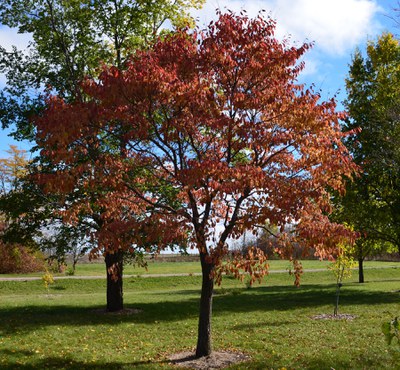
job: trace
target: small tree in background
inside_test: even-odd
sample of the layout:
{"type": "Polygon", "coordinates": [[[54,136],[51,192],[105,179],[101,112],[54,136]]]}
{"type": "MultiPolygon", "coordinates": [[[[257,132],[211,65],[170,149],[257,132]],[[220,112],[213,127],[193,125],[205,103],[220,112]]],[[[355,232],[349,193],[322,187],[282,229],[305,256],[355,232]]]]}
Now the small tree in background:
{"type": "Polygon", "coordinates": [[[18,190],[20,187],[19,181],[22,177],[26,175],[28,163],[27,154],[27,150],[18,149],[18,147],[14,145],[9,145],[9,149],[5,151],[8,155],[6,157],[0,158],[0,196],[3,196],[12,190],[18,190]]]}
{"type": "Polygon", "coordinates": [[[382,331],[387,341],[388,345],[390,345],[394,339],[396,340],[398,345],[400,345],[400,321],[398,317],[395,317],[394,319],[388,322],[383,323],[382,326],[382,331]]]}
{"type": "Polygon", "coordinates": [[[387,343],[389,346],[393,343],[397,344],[397,346],[392,348],[390,352],[395,360],[398,361],[400,360],[400,319],[399,317],[395,317],[391,320],[383,323],[381,328],[384,335],[387,343]]]}
{"type": "Polygon", "coordinates": [[[339,302],[340,292],[343,285],[343,280],[351,277],[352,273],[352,269],[357,265],[356,261],[354,259],[354,254],[355,250],[353,245],[341,243],[338,248],[338,254],[335,261],[329,267],[330,270],[332,270],[336,278],[336,297],[334,309],[334,316],[338,316],[339,302]]]}

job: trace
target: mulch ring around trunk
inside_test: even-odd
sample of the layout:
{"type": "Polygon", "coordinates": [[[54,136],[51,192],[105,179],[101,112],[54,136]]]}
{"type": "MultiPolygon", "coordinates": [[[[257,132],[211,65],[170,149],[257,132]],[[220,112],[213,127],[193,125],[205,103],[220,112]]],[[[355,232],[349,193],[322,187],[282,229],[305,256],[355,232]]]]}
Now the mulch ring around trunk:
{"type": "Polygon", "coordinates": [[[336,314],[338,315],[330,314],[319,314],[321,315],[316,315],[311,317],[311,319],[316,320],[352,320],[358,317],[356,316],[358,315],[346,314],[336,314]]]}
{"type": "Polygon", "coordinates": [[[237,363],[246,361],[250,359],[250,357],[240,352],[230,351],[213,351],[211,355],[199,358],[196,358],[194,352],[189,351],[185,351],[170,355],[168,359],[170,360],[173,365],[180,367],[188,368],[197,370],[214,369],[222,369],[230,365],[237,363]]]}
{"type": "Polygon", "coordinates": [[[111,315],[132,315],[137,314],[142,312],[142,310],[141,309],[131,308],[123,308],[122,310],[116,311],[107,311],[107,309],[106,308],[102,308],[100,309],[94,309],[92,312],[96,314],[111,315]]]}

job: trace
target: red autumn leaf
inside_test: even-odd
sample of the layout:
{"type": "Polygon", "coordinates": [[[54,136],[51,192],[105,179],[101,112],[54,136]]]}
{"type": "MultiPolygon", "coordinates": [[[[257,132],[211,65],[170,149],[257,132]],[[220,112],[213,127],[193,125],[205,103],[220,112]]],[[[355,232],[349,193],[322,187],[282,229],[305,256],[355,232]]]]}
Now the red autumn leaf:
{"type": "MultiPolygon", "coordinates": [[[[105,248],[117,245],[119,249],[155,242],[160,248],[185,239],[188,245],[198,250],[202,265],[203,281],[197,356],[209,354],[211,300],[214,281],[221,282],[221,272],[228,272],[240,278],[242,269],[251,275],[251,281],[261,278],[267,271],[265,256],[253,250],[247,258],[235,257],[229,265],[222,262],[228,252],[227,241],[268,222],[281,228],[279,253],[290,257],[294,242],[315,247],[321,256],[330,256],[341,239],[354,237],[343,226],[330,223],[326,214],[330,211],[329,190],[344,191],[344,177],[351,177],[357,170],[341,140],[346,136],[338,123],[343,114],[336,111],[336,101],[321,102],[319,94],[298,84],[296,80],[304,65],[297,61],[311,46],[290,47],[274,38],[275,22],[260,17],[252,19],[227,13],[223,15],[202,34],[190,34],[183,30],[165,37],[148,50],[135,53],[123,72],[114,68],[104,69],[98,81],[89,80],[84,84],[88,102],[67,104],[55,98],[49,100],[47,110],[36,122],[39,142],[58,170],[45,178],[48,185],[61,184],[60,191],[82,188],[94,196],[90,204],[82,202],[71,205],[68,210],[72,215],[94,207],[100,209],[104,226],[99,232],[99,245],[105,248]],[[287,224],[292,224],[292,234],[283,232],[287,224]]],[[[296,283],[301,275],[301,266],[295,263],[296,283]]]]}

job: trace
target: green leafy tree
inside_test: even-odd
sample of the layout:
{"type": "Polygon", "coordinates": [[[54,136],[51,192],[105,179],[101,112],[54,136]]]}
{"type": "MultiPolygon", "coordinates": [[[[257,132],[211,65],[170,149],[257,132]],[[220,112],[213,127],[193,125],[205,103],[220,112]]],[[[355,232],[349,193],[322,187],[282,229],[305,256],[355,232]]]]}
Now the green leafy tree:
{"type": "Polygon", "coordinates": [[[0,96],[0,117],[3,127],[17,126],[13,136],[21,139],[32,138],[32,129],[28,118],[39,111],[43,104],[43,87],[71,100],[84,99],[79,84],[85,76],[96,77],[102,63],[115,65],[122,67],[128,55],[136,48],[145,47],[157,37],[167,22],[174,26],[193,25],[193,20],[187,11],[191,8],[200,8],[205,0],[146,0],[142,1],[124,0],[5,0],[0,3],[0,24],[17,28],[19,33],[31,33],[32,41],[25,52],[14,47],[10,52],[0,46],[0,71],[6,75],[7,83],[0,96]]]}
{"type": "MultiPolygon", "coordinates": [[[[10,52],[0,47],[0,72],[5,74],[8,83],[0,94],[0,120],[3,127],[15,127],[14,136],[18,139],[34,139],[34,130],[31,124],[31,117],[40,114],[44,106],[45,97],[49,92],[55,93],[69,102],[84,102],[86,98],[80,83],[85,77],[96,78],[103,64],[112,64],[123,70],[128,56],[139,48],[145,48],[159,37],[166,25],[181,27],[195,23],[188,13],[190,8],[200,8],[205,0],[145,0],[141,1],[125,0],[5,0],[0,3],[0,24],[17,28],[19,33],[31,33],[32,41],[25,52],[14,48],[10,52]]],[[[97,198],[99,192],[108,192],[107,188],[98,189],[89,194],[77,189],[66,196],[60,197],[57,191],[44,194],[40,186],[33,184],[28,177],[23,187],[26,189],[24,203],[19,200],[19,213],[12,206],[12,197],[3,207],[8,209],[15,218],[25,214],[23,225],[24,230],[34,231],[56,215],[54,211],[81,199],[90,202],[97,198]],[[31,197],[36,202],[25,202],[31,197]]],[[[120,249],[114,247],[114,253],[105,253],[107,275],[107,308],[111,311],[123,309],[122,288],[122,268],[123,254],[120,249]],[[118,279],[113,279],[110,273],[111,268],[116,273],[118,279]]],[[[104,210],[100,208],[92,209],[90,213],[83,213],[76,216],[76,224],[82,226],[82,237],[89,231],[98,231],[105,226],[100,216],[104,210]]],[[[88,155],[94,163],[102,151],[112,152],[116,155],[124,156],[125,144],[123,139],[108,138],[107,145],[100,148],[90,147],[88,155]]],[[[40,155],[31,167],[31,172],[44,171],[52,171],[50,162],[40,155]]]]}
{"type": "Polygon", "coordinates": [[[335,217],[352,225],[360,234],[360,238],[356,243],[359,266],[359,281],[364,282],[362,263],[367,255],[392,248],[400,249],[400,117],[399,113],[400,91],[400,44],[391,34],[382,34],[376,42],[370,42],[365,56],[359,50],[355,53],[350,67],[349,76],[346,83],[348,97],[345,104],[349,114],[349,118],[345,126],[345,130],[356,129],[356,135],[348,139],[346,143],[353,155],[355,162],[363,169],[360,177],[353,183],[348,185],[346,196],[338,201],[337,211],[335,217]]]}

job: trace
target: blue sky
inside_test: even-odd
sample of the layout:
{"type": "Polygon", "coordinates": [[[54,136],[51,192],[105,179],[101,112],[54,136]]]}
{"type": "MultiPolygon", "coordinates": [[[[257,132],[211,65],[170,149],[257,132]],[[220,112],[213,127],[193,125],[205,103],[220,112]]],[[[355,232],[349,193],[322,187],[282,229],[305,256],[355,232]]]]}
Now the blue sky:
{"type": "MultiPolygon", "coordinates": [[[[382,32],[388,31],[398,35],[400,31],[392,17],[397,17],[392,9],[398,6],[397,0],[257,0],[208,0],[203,10],[193,12],[201,28],[215,18],[215,9],[227,9],[237,12],[245,9],[249,16],[256,16],[261,9],[277,21],[277,36],[281,38],[289,36],[295,42],[311,41],[315,43],[314,48],[305,55],[306,67],[300,79],[308,85],[314,84],[316,89],[321,91],[322,98],[326,99],[336,95],[339,102],[345,98],[345,89],[344,84],[352,54],[357,47],[364,49],[368,40],[375,40],[382,32]]],[[[12,44],[24,49],[29,41],[29,35],[18,35],[15,30],[0,26],[0,45],[9,49],[12,44]]],[[[9,144],[14,144],[26,149],[30,147],[27,143],[17,143],[8,136],[9,131],[0,131],[0,157],[4,157],[9,144]]],[[[0,75],[0,87],[4,86],[5,82],[4,77],[0,75]]]]}

